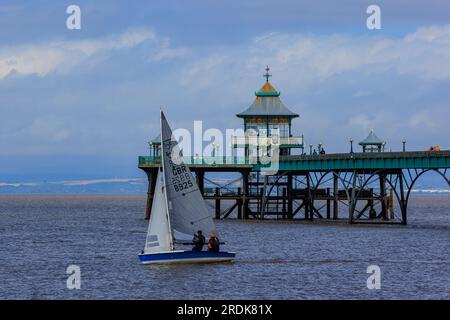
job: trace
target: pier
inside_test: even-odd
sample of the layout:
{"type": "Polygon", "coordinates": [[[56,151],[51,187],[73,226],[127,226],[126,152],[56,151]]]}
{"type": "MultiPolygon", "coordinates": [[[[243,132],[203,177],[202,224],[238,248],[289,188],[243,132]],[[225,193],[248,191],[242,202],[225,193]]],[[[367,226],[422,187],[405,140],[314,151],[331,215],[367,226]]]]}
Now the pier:
{"type": "MultiPolygon", "coordinates": [[[[354,152],[352,139],[350,152],[330,154],[325,154],[321,144],[313,153],[313,146],[309,144],[309,154],[305,153],[303,134],[295,137],[292,133],[292,121],[299,115],[289,110],[280,100],[280,94],[269,82],[269,68],[266,68],[266,82],[258,92],[252,105],[236,117],[243,118],[245,135],[233,137],[232,144],[234,149],[243,148],[245,156],[221,157],[184,157],[185,161],[195,175],[200,191],[207,202],[214,210],[216,219],[261,219],[321,221],[345,221],[349,223],[408,224],[408,202],[417,181],[427,172],[435,172],[450,185],[450,150],[406,151],[404,141],[402,152],[384,152],[385,142],[378,138],[373,131],[359,143],[363,152],[354,152]],[[254,160],[248,146],[249,130],[268,137],[276,129],[279,152],[278,171],[269,175],[264,173],[264,164],[254,160]],[[223,172],[234,173],[238,178],[221,185],[207,176],[211,172],[223,172]]],[[[148,180],[147,204],[145,214],[147,220],[150,216],[151,208],[157,172],[160,166],[160,137],[150,140],[151,152],[149,156],[140,156],[138,166],[147,174],[148,180]]]]}
{"type": "MultiPolygon", "coordinates": [[[[395,223],[406,224],[408,203],[412,191],[416,183],[423,174],[432,171],[437,172],[449,185],[450,151],[437,152],[424,151],[418,152],[350,153],[318,155],[284,156],[280,157],[280,169],[278,174],[264,177],[260,172],[260,164],[249,164],[248,159],[236,159],[231,165],[229,159],[223,159],[221,164],[211,164],[212,159],[198,160],[191,156],[185,159],[196,176],[196,181],[205,199],[214,202],[216,218],[221,219],[232,217],[238,219],[301,219],[312,220],[316,219],[331,220],[346,219],[350,223],[395,223]],[[209,172],[232,172],[240,174],[239,181],[212,188],[205,188],[205,175],[209,172]],[[344,209],[347,214],[343,215],[340,209],[344,209]],[[240,187],[232,187],[237,183],[240,187]]],[[[149,181],[146,212],[145,217],[149,218],[156,175],[160,165],[160,157],[140,156],[139,167],[146,172],[149,181]]]]}

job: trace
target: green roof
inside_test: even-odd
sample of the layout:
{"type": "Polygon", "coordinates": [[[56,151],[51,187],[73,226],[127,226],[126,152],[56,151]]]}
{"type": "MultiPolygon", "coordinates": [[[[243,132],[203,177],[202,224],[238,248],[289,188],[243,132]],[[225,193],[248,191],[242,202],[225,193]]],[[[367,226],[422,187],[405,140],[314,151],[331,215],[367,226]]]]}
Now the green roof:
{"type": "Polygon", "coordinates": [[[367,137],[367,138],[360,142],[359,141],[359,145],[363,145],[361,146],[368,145],[381,145],[384,143],[381,139],[377,137],[373,131],[372,129],[370,133],[367,137]]]}
{"type": "Polygon", "coordinates": [[[291,111],[284,105],[279,97],[280,93],[267,81],[262,88],[257,92],[255,94],[256,97],[252,105],[244,111],[236,115],[242,118],[256,116],[279,116],[293,118],[298,117],[299,115],[291,111]]]}

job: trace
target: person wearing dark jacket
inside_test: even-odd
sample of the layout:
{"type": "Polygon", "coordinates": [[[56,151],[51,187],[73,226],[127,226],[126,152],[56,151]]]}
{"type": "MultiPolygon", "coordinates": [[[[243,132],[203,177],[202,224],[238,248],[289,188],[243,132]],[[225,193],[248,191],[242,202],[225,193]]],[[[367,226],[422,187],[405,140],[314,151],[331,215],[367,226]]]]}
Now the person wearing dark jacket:
{"type": "Polygon", "coordinates": [[[199,230],[198,229],[197,234],[194,235],[193,242],[194,245],[192,250],[194,251],[201,252],[206,241],[204,236],[203,235],[201,230],[199,230]]]}

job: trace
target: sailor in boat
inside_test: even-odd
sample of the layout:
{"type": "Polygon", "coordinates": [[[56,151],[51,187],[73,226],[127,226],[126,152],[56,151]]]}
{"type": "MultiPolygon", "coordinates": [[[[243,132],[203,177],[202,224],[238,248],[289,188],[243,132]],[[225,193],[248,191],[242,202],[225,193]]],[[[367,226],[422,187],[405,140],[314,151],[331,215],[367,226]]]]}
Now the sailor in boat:
{"type": "Polygon", "coordinates": [[[198,252],[202,251],[204,245],[206,241],[205,242],[205,238],[202,233],[202,230],[198,230],[197,232],[198,233],[194,235],[193,242],[194,245],[192,250],[198,252]]]}
{"type": "Polygon", "coordinates": [[[161,167],[157,174],[154,197],[153,196],[152,208],[143,255],[139,255],[141,262],[145,264],[154,263],[205,262],[223,262],[235,260],[235,252],[219,251],[219,241],[216,233],[210,234],[215,228],[213,218],[207,209],[201,193],[193,178],[189,168],[184,162],[178,143],[174,140],[172,132],[163,113],[161,111],[161,139],[162,143],[161,162],[161,167]],[[197,235],[198,239],[194,246],[193,250],[186,250],[176,249],[176,244],[185,245],[187,240],[192,245],[191,235],[195,233],[198,229],[197,235]],[[201,251],[206,241],[200,229],[209,234],[208,251],[201,251]]]}
{"type": "Polygon", "coordinates": [[[209,252],[219,252],[220,250],[220,244],[219,240],[217,236],[214,232],[210,232],[209,234],[208,249],[209,252]]]}

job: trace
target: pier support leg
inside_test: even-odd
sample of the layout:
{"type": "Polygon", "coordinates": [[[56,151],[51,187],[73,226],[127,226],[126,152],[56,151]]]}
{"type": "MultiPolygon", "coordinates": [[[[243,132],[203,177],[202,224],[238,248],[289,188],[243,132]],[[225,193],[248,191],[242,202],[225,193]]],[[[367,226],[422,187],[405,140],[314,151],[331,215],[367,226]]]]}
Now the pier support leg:
{"type": "Polygon", "coordinates": [[[389,211],[390,219],[393,220],[395,219],[394,210],[394,192],[392,188],[390,189],[389,202],[389,211]]]}
{"type": "Polygon", "coordinates": [[[198,186],[199,190],[202,195],[204,195],[204,177],[205,173],[201,171],[197,171],[199,172],[196,172],[196,182],[198,186]]]}
{"type": "Polygon", "coordinates": [[[257,209],[257,211],[260,215],[260,219],[263,221],[266,208],[267,203],[265,201],[264,190],[265,192],[264,188],[257,188],[258,192],[257,209]]]}
{"type": "Polygon", "coordinates": [[[381,216],[382,220],[387,220],[388,216],[387,217],[387,212],[386,193],[386,179],[385,175],[381,174],[379,176],[380,185],[381,211],[381,216]]]}
{"type": "Polygon", "coordinates": [[[240,186],[238,189],[237,210],[237,219],[242,219],[242,189],[240,186]]]}
{"type": "Polygon", "coordinates": [[[154,169],[156,170],[145,170],[148,180],[148,184],[147,199],[145,213],[144,218],[147,220],[151,219],[150,218],[153,199],[158,171],[158,169],[154,169]]]}
{"type": "Polygon", "coordinates": [[[339,176],[335,175],[333,177],[333,198],[334,196],[333,203],[333,219],[336,220],[338,219],[338,181],[338,177],[339,176]]]}
{"type": "Polygon", "coordinates": [[[372,198],[368,199],[368,201],[367,205],[369,212],[369,219],[376,219],[376,213],[374,209],[374,201],[373,196],[374,198],[373,191],[371,188],[370,197],[372,198]]]}
{"type": "Polygon", "coordinates": [[[349,202],[349,223],[352,224],[353,222],[353,218],[356,206],[357,199],[356,198],[356,187],[357,177],[357,173],[355,170],[352,175],[352,184],[349,202]]]}
{"type": "Polygon", "coordinates": [[[287,178],[287,197],[288,201],[287,208],[287,218],[289,219],[293,219],[293,204],[292,185],[293,182],[292,175],[289,174],[287,178]]]}
{"type": "Polygon", "coordinates": [[[331,209],[330,192],[330,188],[327,188],[326,191],[327,198],[326,203],[326,219],[329,220],[331,219],[331,209]]]}
{"type": "Polygon", "coordinates": [[[243,194],[242,198],[243,204],[243,213],[244,219],[248,219],[249,213],[248,193],[249,191],[249,173],[247,172],[242,172],[243,184],[242,182],[243,194]]]}
{"type": "Polygon", "coordinates": [[[407,202],[404,195],[404,188],[403,175],[401,171],[399,174],[400,195],[400,206],[402,218],[402,225],[406,225],[407,223],[407,202]]]}
{"type": "Polygon", "coordinates": [[[307,188],[306,193],[305,212],[305,219],[313,220],[313,211],[311,197],[311,184],[310,177],[309,173],[306,174],[307,188]]]}
{"type": "Polygon", "coordinates": [[[221,209],[220,192],[220,188],[218,187],[216,187],[215,192],[215,219],[220,219],[221,209]]]}

